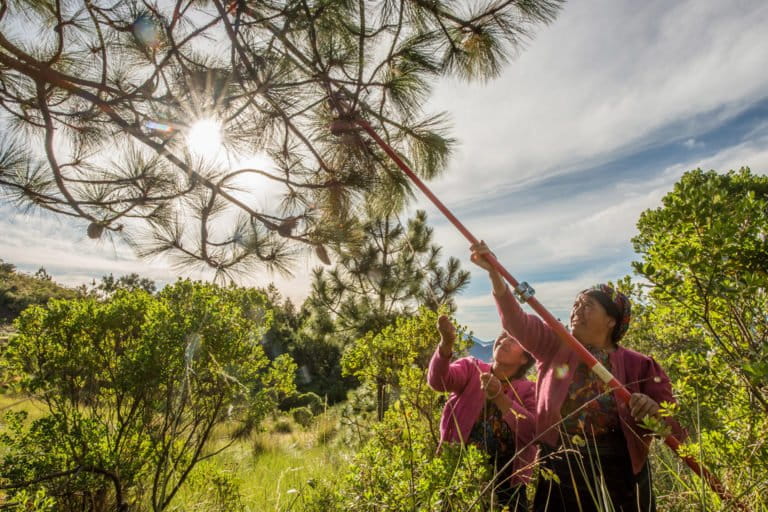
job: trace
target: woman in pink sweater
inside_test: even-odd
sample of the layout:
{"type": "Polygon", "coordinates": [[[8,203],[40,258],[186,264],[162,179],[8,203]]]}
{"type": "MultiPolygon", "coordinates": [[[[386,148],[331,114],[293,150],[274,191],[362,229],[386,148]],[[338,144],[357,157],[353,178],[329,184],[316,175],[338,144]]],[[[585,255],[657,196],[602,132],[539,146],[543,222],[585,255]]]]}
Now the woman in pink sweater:
{"type": "MultiPolygon", "coordinates": [[[[662,369],[652,358],[618,345],[629,325],[631,306],[627,297],[604,283],[579,292],[570,314],[571,333],[631,392],[631,401],[626,404],[617,399],[568,346],[538,316],[524,312],[497,271],[483,257],[490,252],[483,242],[472,248],[472,261],[489,272],[502,325],[537,360],[538,378],[536,386],[536,435],[541,444],[540,460],[549,478],[539,478],[534,504],[534,511],[597,511],[648,512],[656,510],[647,456],[653,434],[639,425],[646,416],[657,416],[661,402],[674,402],[670,381],[662,369]]],[[[665,418],[668,425],[680,440],[685,434],[676,422],[665,418]]]]}
{"type": "Polygon", "coordinates": [[[493,363],[489,364],[472,357],[467,357],[451,362],[456,333],[455,328],[446,316],[441,316],[437,322],[441,340],[430,362],[427,380],[432,389],[451,393],[444,408],[441,420],[441,442],[457,442],[474,444],[489,453],[496,469],[493,483],[497,505],[508,506],[510,512],[528,510],[525,486],[529,479],[536,452],[533,437],[535,428],[533,411],[535,407],[534,384],[523,377],[534,363],[533,357],[525,351],[515,339],[504,333],[497,338],[493,347],[493,363]]]}

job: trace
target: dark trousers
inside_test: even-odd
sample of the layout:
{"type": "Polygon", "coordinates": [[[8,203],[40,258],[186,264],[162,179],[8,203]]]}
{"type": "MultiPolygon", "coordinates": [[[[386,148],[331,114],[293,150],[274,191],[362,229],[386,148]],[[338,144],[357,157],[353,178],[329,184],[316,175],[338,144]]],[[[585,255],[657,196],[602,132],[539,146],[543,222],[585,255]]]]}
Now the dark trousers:
{"type": "Polygon", "coordinates": [[[539,479],[534,500],[534,512],[657,512],[652,487],[650,469],[647,461],[638,475],[633,474],[630,458],[623,435],[620,432],[602,439],[596,444],[586,447],[575,447],[554,449],[543,445],[539,455],[543,469],[539,479]],[[549,479],[543,477],[544,473],[550,475],[549,479]]]}

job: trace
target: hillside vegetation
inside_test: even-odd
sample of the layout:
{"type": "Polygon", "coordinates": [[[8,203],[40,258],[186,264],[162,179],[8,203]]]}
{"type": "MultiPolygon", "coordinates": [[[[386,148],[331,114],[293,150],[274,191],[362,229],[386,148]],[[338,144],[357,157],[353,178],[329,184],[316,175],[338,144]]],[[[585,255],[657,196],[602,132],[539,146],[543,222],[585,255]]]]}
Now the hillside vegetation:
{"type": "Polygon", "coordinates": [[[42,268],[33,276],[18,272],[13,264],[0,260],[0,325],[9,324],[27,307],[34,304],[41,305],[46,304],[51,298],[66,299],[71,299],[78,296],[78,291],[73,289],[64,287],[53,281],[46,271],[42,268]]]}

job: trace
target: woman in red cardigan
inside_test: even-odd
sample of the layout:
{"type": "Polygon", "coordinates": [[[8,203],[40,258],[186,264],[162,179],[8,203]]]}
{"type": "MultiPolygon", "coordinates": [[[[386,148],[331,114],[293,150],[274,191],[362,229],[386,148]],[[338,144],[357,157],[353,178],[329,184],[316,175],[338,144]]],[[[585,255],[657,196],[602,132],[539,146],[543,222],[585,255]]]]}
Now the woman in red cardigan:
{"type": "MultiPolygon", "coordinates": [[[[503,327],[520,341],[521,345],[536,358],[539,377],[536,386],[536,435],[541,444],[540,461],[550,478],[539,478],[534,504],[534,511],[599,511],[648,512],[656,509],[647,457],[653,434],[639,425],[646,416],[657,416],[661,402],[674,402],[669,378],[652,358],[620,346],[619,342],[627,330],[631,314],[631,306],[627,297],[603,283],[578,293],[570,314],[571,333],[631,392],[631,401],[626,404],[617,399],[539,316],[524,313],[499,273],[483,257],[490,252],[484,242],[472,247],[471,261],[488,271],[503,327]]],[[[685,434],[676,422],[664,418],[679,439],[685,434]]]]}
{"type": "Polygon", "coordinates": [[[496,469],[494,483],[496,502],[499,507],[508,506],[510,512],[525,512],[528,506],[525,490],[535,458],[536,448],[533,442],[535,401],[534,384],[523,377],[534,363],[533,357],[525,351],[515,339],[503,332],[493,344],[493,363],[489,364],[472,357],[467,357],[451,362],[456,333],[453,325],[446,316],[441,316],[437,322],[441,340],[430,362],[427,380],[432,389],[451,393],[444,408],[441,420],[441,442],[453,442],[470,443],[489,453],[496,469]]]}

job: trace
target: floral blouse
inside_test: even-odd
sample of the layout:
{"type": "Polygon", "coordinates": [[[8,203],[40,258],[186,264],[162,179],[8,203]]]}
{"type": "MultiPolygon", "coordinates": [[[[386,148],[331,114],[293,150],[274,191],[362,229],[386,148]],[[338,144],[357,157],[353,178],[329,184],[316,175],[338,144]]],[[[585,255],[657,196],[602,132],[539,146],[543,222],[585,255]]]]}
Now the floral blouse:
{"type": "MultiPolygon", "coordinates": [[[[610,388],[599,379],[585,364],[581,363],[576,369],[565,400],[561,409],[561,415],[563,419],[563,430],[570,435],[584,435],[597,438],[620,429],[619,417],[616,402],[610,388]]],[[[611,367],[609,353],[603,350],[589,351],[611,372],[611,367]]]]}
{"type": "Polygon", "coordinates": [[[503,419],[501,410],[491,401],[487,401],[480,416],[473,426],[469,436],[469,442],[491,455],[491,460],[496,462],[499,467],[504,465],[513,458],[516,452],[516,446],[515,433],[503,419]]]}

